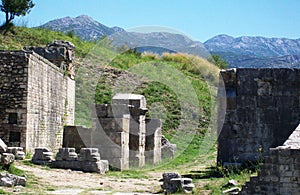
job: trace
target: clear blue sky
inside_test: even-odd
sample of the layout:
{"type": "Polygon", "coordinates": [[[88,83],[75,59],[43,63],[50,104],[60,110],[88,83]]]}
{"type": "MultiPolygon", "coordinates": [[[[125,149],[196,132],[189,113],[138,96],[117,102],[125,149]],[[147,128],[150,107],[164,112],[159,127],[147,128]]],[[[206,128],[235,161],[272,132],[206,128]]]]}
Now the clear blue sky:
{"type": "MultiPolygon", "coordinates": [[[[280,37],[293,38],[300,38],[300,0],[104,0],[32,0],[36,5],[27,17],[24,17],[15,22],[26,24],[28,26],[38,26],[50,20],[67,16],[75,17],[83,14],[88,15],[103,24],[111,27],[118,26],[126,29],[134,27],[151,25],[168,27],[180,31],[196,40],[203,42],[212,37],[219,34],[227,34],[236,37],[245,35],[250,36],[280,37]]],[[[4,19],[2,14],[1,23],[4,19]]]]}

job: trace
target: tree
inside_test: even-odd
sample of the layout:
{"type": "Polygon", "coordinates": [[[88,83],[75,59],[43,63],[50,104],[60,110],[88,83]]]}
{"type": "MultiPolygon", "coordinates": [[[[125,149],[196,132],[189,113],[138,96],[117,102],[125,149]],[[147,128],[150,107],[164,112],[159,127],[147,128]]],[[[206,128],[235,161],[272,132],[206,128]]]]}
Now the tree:
{"type": "Polygon", "coordinates": [[[208,57],[208,61],[216,65],[218,68],[222,69],[226,69],[230,66],[229,65],[226,61],[222,60],[220,56],[218,55],[213,54],[209,59],[208,57]]]}
{"type": "Polygon", "coordinates": [[[33,8],[35,4],[31,1],[33,0],[2,0],[2,4],[0,6],[1,11],[5,13],[6,17],[6,21],[4,25],[2,26],[8,26],[6,25],[11,24],[12,20],[17,16],[24,16],[28,13],[29,13],[31,8],[33,8]]]}

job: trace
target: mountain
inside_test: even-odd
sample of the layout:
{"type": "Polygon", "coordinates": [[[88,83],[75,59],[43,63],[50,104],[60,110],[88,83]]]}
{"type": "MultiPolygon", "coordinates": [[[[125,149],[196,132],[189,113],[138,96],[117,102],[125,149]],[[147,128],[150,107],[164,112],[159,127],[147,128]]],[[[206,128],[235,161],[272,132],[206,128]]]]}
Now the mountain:
{"type": "Polygon", "coordinates": [[[299,57],[300,53],[300,39],[274,38],[256,37],[244,36],[236,38],[223,34],[214,37],[204,42],[205,47],[212,53],[220,55],[224,59],[229,63],[231,67],[251,67],[255,68],[262,67],[300,67],[299,57]]]}
{"type": "Polygon", "coordinates": [[[53,20],[41,26],[43,28],[48,28],[52,30],[66,32],[64,33],[71,32],[85,40],[96,40],[101,38],[104,36],[108,36],[113,42],[117,46],[121,47],[125,45],[131,48],[137,48],[137,50],[142,52],[146,51],[160,54],[164,52],[180,52],[189,53],[206,57],[209,56],[209,53],[220,55],[222,59],[228,62],[231,67],[265,68],[268,67],[300,67],[299,57],[300,53],[300,39],[274,38],[256,37],[244,36],[235,38],[224,34],[215,36],[203,43],[197,41],[193,41],[184,35],[165,32],[156,32],[146,33],[128,32],[119,27],[108,27],[96,21],[92,18],[86,15],[82,15],[75,18],[69,17],[53,20]]]}
{"type": "Polygon", "coordinates": [[[50,21],[43,25],[38,27],[44,28],[48,28],[51,30],[58,31],[66,33],[70,32],[74,32],[74,34],[80,37],[84,40],[95,40],[99,39],[104,36],[110,35],[117,32],[121,32],[125,30],[119,27],[113,27],[111,28],[104,25],[96,21],[92,18],[86,15],[82,15],[75,18],[69,17],[62,18],[50,21]]]}
{"type": "Polygon", "coordinates": [[[84,40],[96,40],[106,36],[113,40],[114,44],[121,47],[125,45],[131,48],[138,48],[137,51],[147,51],[156,53],[160,54],[168,51],[189,53],[204,56],[209,56],[205,48],[201,42],[193,41],[184,35],[165,32],[138,33],[136,32],[128,32],[123,29],[119,27],[114,27],[110,28],[96,21],[90,17],[85,15],[82,15],[75,18],[69,17],[62,18],[53,20],[39,27],[48,28],[55,31],[60,31],[66,33],[73,31],[75,35],[79,36],[84,40]]]}
{"type": "Polygon", "coordinates": [[[145,51],[152,52],[160,54],[164,52],[170,52],[172,53],[177,52],[188,53],[205,57],[209,55],[204,46],[201,42],[191,40],[191,39],[184,35],[180,34],[176,34],[168,32],[155,32],[145,33],[131,32],[123,31],[111,35],[110,37],[116,45],[120,46],[125,45],[131,48],[137,48],[138,51],[145,51]]]}

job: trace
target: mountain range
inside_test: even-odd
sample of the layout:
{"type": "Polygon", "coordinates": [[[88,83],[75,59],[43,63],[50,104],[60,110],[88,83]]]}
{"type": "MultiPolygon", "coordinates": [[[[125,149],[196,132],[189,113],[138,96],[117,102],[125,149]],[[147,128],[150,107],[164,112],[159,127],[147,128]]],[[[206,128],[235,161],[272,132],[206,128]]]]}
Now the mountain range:
{"type": "Polygon", "coordinates": [[[184,52],[207,57],[211,54],[216,54],[229,63],[230,67],[262,68],[281,67],[300,67],[300,39],[272,38],[244,36],[235,38],[227,35],[218,35],[202,43],[198,41],[193,41],[185,35],[167,32],[154,32],[148,33],[128,32],[119,27],[108,27],[90,17],[85,15],[82,15],[75,18],[69,17],[53,20],[41,26],[40,27],[62,32],[66,33],[71,32],[85,40],[96,40],[100,39],[104,36],[106,36],[113,40],[115,44],[120,46],[125,45],[131,48],[137,48],[140,52],[148,51],[161,54],[163,52],[184,52]]]}

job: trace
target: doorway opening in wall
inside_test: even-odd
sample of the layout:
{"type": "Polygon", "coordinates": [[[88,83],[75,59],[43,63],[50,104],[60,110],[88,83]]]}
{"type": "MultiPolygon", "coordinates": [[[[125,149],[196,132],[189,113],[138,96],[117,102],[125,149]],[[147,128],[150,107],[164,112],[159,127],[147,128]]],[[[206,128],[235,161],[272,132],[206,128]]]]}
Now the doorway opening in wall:
{"type": "Polygon", "coordinates": [[[18,120],[18,114],[16,113],[9,113],[8,119],[8,123],[11,124],[17,124],[18,120]]]}

